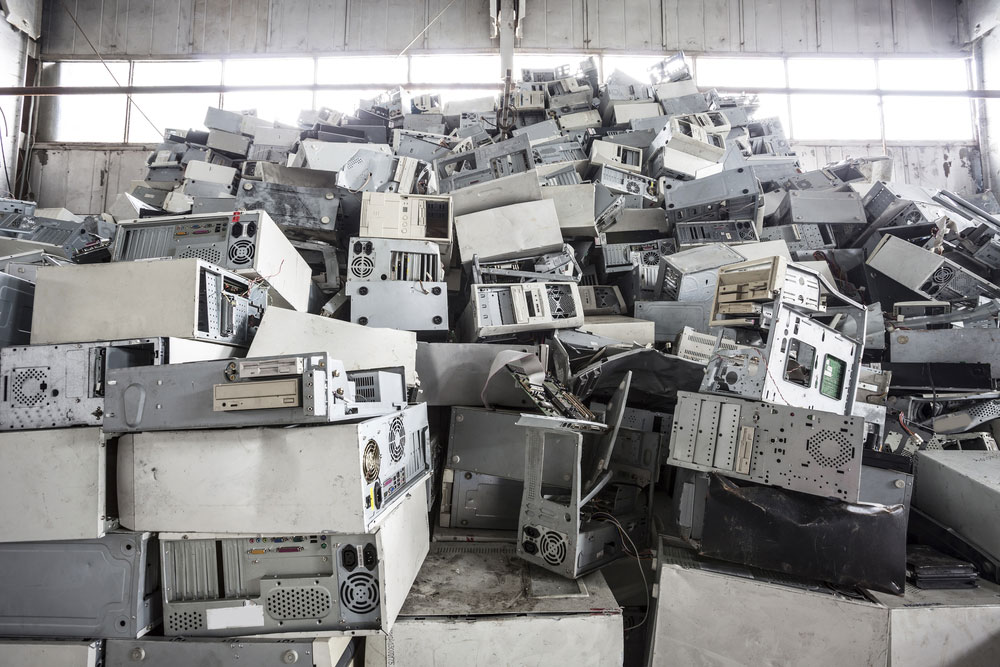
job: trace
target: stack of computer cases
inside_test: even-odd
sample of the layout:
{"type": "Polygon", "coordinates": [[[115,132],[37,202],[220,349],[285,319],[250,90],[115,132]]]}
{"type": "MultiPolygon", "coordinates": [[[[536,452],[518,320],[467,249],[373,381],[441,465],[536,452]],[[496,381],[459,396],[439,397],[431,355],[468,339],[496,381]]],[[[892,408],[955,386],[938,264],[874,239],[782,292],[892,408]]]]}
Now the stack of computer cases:
{"type": "MultiPolygon", "coordinates": [[[[51,265],[37,268],[29,339],[0,350],[0,460],[0,664],[174,665],[191,664],[350,664],[360,635],[389,632],[429,548],[427,501],[431,466],[426,405],[407,403],[407,374],[413,375],[412,360],[336,352],[360,347],[363,340],[398,334],[307,314],[313,283],[309,268],[264,211],[139,220],[120,225],[110,263],[51,265]],[[260,328],[284,329],[282,317],[300,317],[339,327],[339,337],[281,337],[286,348],[275,355],[252,347],[260,328]]],[[[386,341],[386,348],[416,351],[412,333],[386,341]]]]}

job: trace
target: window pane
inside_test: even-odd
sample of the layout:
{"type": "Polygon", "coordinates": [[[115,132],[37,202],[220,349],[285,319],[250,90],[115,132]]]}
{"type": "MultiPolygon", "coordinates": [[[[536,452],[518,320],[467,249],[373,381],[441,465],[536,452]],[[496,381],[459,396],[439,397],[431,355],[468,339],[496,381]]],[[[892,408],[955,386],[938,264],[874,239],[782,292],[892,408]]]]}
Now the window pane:
{"type": "Polygon", "coordinates": [[[878,59],[880,87],[886,90],[969,90],[969,77],[967,64],[965,59],[943,58],[933,59],[878,59]]]}
{"type": "MultiPolygon", "coordinates": [[[[67,95],[48,99],[46,103],[51,104],[52,122],[52,135],[49,140],[72,142],[122,142],[124,137],[127,97],[123,95],[67,95]]],[[[102,63],[60,63],[51,66],[52,85],[69,86],[116,86],[115,77],[120,85],[128,85],[128,63],[108,62],[108,66],[114,75],[114,79],[102,63]]]]}
{"type": "Polygon", "coordinates": [[[322,84],[351,83],[373,83],[404,84],[407,80],[407,59],[392,57],[332,57],[318,59],[317,82],[322,84]]]}
{"type": "Polygon", "coordinates": [[[792,58],[788,60],[789,86],[793,88],[817,88],[862,90],[876,88],[875,60],[866,59],[792,58]]]}
{"type": "Polygon", "coordinates": [[[973,124],[970,100],[963,98],[944,98],[887,96],[883,98],[886,139],[897,141],[971,141],[973,137],[973,124]]]}
{"type": "Polygon", "coordinates": [[[787,138],[790,133],[788,95],[758,95],[759,106],[753,117],[758,119],[776,117],[780,119],[784,131],[787,138]]]}
{"type": "Polygon", "coordinates": [[[223,98],[223,108],[232,111],[241,111],[255,109],[258,117],[267,121],[276,121],[295,125],[300,112],[313,108],[313,93],[308,90],[285,90],[277,93],[273,92],[264,94],[252,91],[226,93],[223,98]]]}
{"type": "Polygon", "coordinates": [[[313,58],[281,58],[279,59],[258,59],[226,60],[224,68],[224,83],[228,85],[292,85],[310,84],[314,83],[315,66],[313,58]]]}
{"type": "Polygon", "coordinates": [[[208,85],[219,84],[221,80],[222,64],[217,60],[201,61],[136,62],[133,71],[133,84],[137,86],[172,85],[208,85]]]}
{"type": "Polygon", "coordinates": [[[605,81],[616,68],[629,76],[645,84],[651,84],[648,68],[664,60],[664,56],[608,56],[604,58],[604,75],[605,81]]]}
{"type": "Polygon", "coordinates": [[[878,97],[861,95],[793,95],[791,99],[792,132],[794,140],[804,141],[817,140],[877,140],[881,137],[879,114],[878,97]]]}
{"type": "Polygon", "coordinates": [[[352,114],[358,107],[360,100],[364,98],[370,98],[379,91],[354,89],[350,90],[335,90],[317,91],[316,96],[316,107],[326,107],[347,114],[352,114]]]}
{"type": "MultiPolygon", "coordinates": [[[[133,108],[130,116],[129,129],[129,141],[134,143],[157,142],[162,131],[169,128],[181,130],[202,128],[206,110],[210,106],[219,106],[219,93],[199,94],[164,94],[134,95],[133,99],[161,132],[156,131],[144,117],[133,108]]],[[[221,80],[221,60],[207,61],[135,62],[132,80],[136,86],[205,85],[219,84],[221,80]]]]}
{"type": "Polygon", "coordinates": [[[499,83],[502,79],[500,71],[500,59],[498,55],[456,55],[452,56],[412,56],[411,61],[411,81],[417,83],[499,83]]]}
{"type": "Polygon", "coordinates": [[[756,58],[717,58],[701,57],[696,60],[695,72],[698,87],[731,87],[743,89],[749,89],[761,87],[785,87],[785,78],[784,65],[782,59],[756,58]]]}

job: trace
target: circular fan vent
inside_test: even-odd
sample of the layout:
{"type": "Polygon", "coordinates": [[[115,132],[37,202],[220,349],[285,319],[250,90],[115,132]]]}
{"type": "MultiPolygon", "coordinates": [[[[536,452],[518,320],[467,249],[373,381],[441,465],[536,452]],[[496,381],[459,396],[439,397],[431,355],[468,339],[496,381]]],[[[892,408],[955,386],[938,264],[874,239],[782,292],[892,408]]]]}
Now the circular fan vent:
{"type": "Polygon", "coordinates": [[[348,576],[346,580],[341,583],[340,590],[340,596],[343,607],[356,614],[369,614],[378,607],[379,599],[379,594],[377,582],[373,576],[366,572],[357,572],[348,576]]]}
{"type": "Polygon", "coordinates": [[[659,264],[660,254],[656,251],[651,250],[643,252],[642,257],[642,264],[648,266],[656,266],[659,264]]]}
{"type": "Polygon", "coordinates": [[[178,257],[180,259],[193,258],[197,258],[213,264],[218,264],[221,259],[221,253],[217,248],[211,247],[196,247],[184,250],[178,257]]]}
{"type": "Polygon", "coordinates": [[[639,183],[635,181],[630,181],[626,183],[626,190],[631,194],[640,194],[641,190],[641,187],[639,183]]]}
{"type": "Polygon", "coordinates": [[[944,264],[936,270],[932,276],[932,281],[936,284],[943,285],[950,281],[954,276],[955,272],[953,268],[944,264]]]}
{"type": "Polygon", "coordinates": [[[292,619],[318,619],[327,616],[332,608],[333,602],[330,593],[325,588],[315,587],[283,587],[272,590],[268,595],[266,601],[266,609],[272,618],[281,620],[292,619]]]}
{"type": "Polygon", "coordinates": [[[240,239],[231,245],[228,252],[230,262],[237,265],[249,264],[253,259],[255,251],[254,243],[246,239],[240,239]]]}
{"type": "Polygon", "coordinates": [[[750,228],[746,228],[739,231],[739,235],[742,240],[752,240],[755,238],[754,231],[750,228]]]}
{"type": "Polygon", "coordinates": [[[24,406],[35,406],[46,399],[48,387],[47,382],[47,373],[41,369],[26,369],[15,373],[13,380],[13,399],[24,406]]]}
{"type": "Polygon", "coordinates": [[[840,468],[849,462],[853,458],[854,448],[850,440],[840,433],[828,430],[821,430],[807,439],[806,446],[808,452],[820,465],[831,468],[840,468]]]}
{"type": "Polygon", "coordinates": [[[381,455],[378,443],[374,440],[369,440],[365,447],[363,455],[363,471],[366,481],[371,482],[377,478],[381,467],[381,455]]]}
{"type": "Polygon", "coordinates": [[[357,256],[352,260],[351,267],[351,271],[354,276],[363,279],[369,277],[372,273],[374,269],[374,262],[369,256],[357,256]]]}
{"type": "Polygon", "coordinates": [[[406,435],[403,422],[400,417],[395,417],[389,427],[389,444],[392,461],[396,462],[400,461],[404,454],[406,441],[406,435]]]}
{"type": "Polygon", "coordinates": [[[554,566],[559,565],[565,560],[567,548],[565,537],[560,534],[555,532],[546,532],[542,537],[540,541],[540,554],[547,563],[554,566]]]}

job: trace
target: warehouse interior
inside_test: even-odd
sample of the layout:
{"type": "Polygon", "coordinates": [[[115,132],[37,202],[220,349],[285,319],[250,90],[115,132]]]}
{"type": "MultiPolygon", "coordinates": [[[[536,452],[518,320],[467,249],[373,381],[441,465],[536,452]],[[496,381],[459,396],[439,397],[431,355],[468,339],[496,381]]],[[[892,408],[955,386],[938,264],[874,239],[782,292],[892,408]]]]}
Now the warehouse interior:
{"type": "Polygon", "coordinates": [[[388,667],[475,665],[990,665],[1000,662],[1000,190],[1000,0],[0,0],[0,667],[255,666],[388,667]]]}

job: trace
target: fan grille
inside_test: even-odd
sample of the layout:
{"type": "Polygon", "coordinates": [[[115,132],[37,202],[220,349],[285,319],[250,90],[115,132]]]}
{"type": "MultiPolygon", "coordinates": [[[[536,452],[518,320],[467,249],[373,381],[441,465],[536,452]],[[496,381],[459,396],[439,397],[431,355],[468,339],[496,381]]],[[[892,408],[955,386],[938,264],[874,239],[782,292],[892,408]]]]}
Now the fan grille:
{"type": "Polygon", "coordinates": [[[365,447],[363,455],[363,472],[367,482],[372,482],[377,478],[381,467],[381,453],[378,444],[375,440],[369,440],[365,447]]]}
{"type": "Polygon", "coordinates": [[[402,458],[405,450],[406,436],[404,425],[401,417],[395,417],[392,421],[389,428],[389,444],[392,461],[397,462],[402,458]]]}
{"type": "Polygon", "coordinates": [[[379,603],[379,592],[376,579],[370,574],[366,572],[357,572],[348,576],[346,580],[341,583],[340,590],[340,596],[343,607],[356,614],[368,614],[375,610],[379,603]]]}
{"type": "Polygon", "coordinates": [[[374,270],[374,262],[369,256],[357,256],[352,261],[350,266],[352,275],[356,277],[364,279],[370,276],[374,270]]]}
{"type": "Polygon", "coordinates": [[[238,265],[248,264],[253,260],[255,252],[255,247],[252,241],[245,239],[241,239],[233,243],[230,247],[228,252],[229,258],[231,263],[238,265]]]}
{"type": "Polygon", "coordinates": [[[547,294],[553,319],[562,319],[574,317],[576,313],[570,289],[563,285],[551,284],[547,286],[547,294]]]}
{"type": "Polygon", "coordinates": [[[13,381],[13,398],[22,405],[32,407],[37,405],[46,399],[47,379],[47,372],[39,367],[16,371],[13,381]]]}
{"type": "Polygon", "coordinates": [[[850,440],[840,433],[828,430],[821,430],[807,439],[806,447],[811,456],[821,465],[832,468],[840,468],[846,464],[853,458],[854,448],[850,440]]]}
{"type": "Polygon", "coordinates": [[[541,537],[539,545],[540,554],[547,563],[554,566],[560,565],[565,560],[567,548],[565,536],[553,531],[548,531],[541,537]]]}

